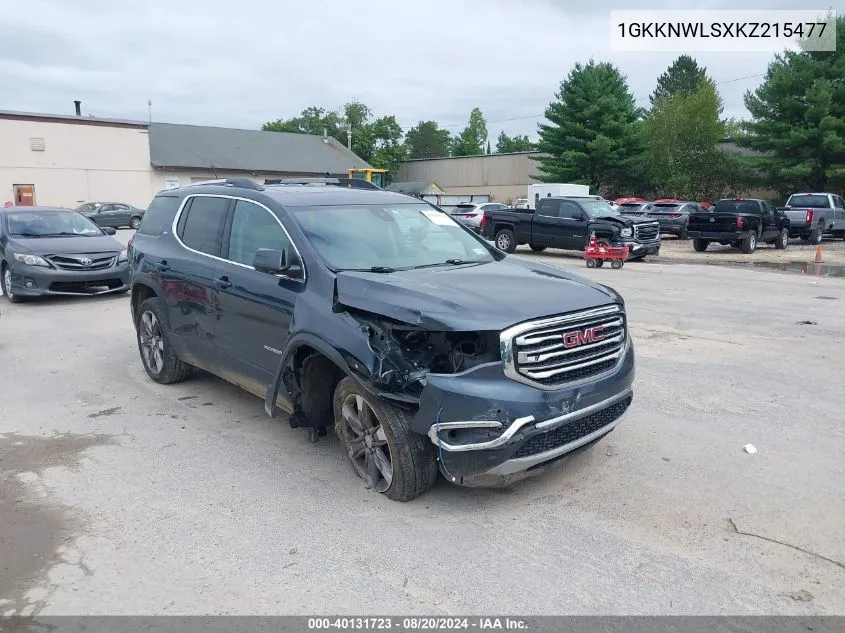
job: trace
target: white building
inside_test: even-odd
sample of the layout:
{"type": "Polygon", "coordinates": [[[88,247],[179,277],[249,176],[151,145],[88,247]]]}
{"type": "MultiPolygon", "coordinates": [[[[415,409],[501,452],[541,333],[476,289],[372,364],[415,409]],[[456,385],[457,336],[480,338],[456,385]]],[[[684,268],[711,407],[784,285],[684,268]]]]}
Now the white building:
{"type": "Polygon", "coordinates": [[[348,169],[370,166],[333,138],[308,135],[84,117],[0,111],[0,204],[30,204],[71,207],[90,201],[120,201],[144,208],[158,191],[212,178],[247,176],[261,183],[267,178],[345,176],[348,169]]]}

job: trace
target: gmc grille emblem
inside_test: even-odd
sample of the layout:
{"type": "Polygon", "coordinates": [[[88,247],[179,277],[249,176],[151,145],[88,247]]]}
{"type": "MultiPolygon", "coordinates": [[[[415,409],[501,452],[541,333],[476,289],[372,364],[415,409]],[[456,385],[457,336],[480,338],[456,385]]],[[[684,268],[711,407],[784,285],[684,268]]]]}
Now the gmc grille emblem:
{"type": "Polygon", "coordinates": [[[597,326],[581,330],[563,333],[563,346],[567,349],[603,340],[605,337],[602,333],[605,326],[597,326]]]}

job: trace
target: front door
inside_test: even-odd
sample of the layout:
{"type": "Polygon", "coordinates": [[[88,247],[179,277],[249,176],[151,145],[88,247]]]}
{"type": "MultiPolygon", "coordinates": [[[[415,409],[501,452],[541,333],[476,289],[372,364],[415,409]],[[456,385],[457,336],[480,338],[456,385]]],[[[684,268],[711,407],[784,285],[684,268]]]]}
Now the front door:
{"type": "Polygon", "coordinates": [[[219,371],[222,376],[254,393],[263,395],[276,374],[288,336],[296,297],[304,288],[301,268],[297,268],[288,275],[273,275],[256,271],[252,266],[257,249],[284,249],[290,258],[295,256],[290,239],[277,218],[267,207],[251,201],[237,200],[232,211],[227,243],[223,246],[222,261],[218,262],[214,272],[213,297],[221,315],[217,323],[215,352],[219,371]]]}
{"type": "Polygon", "coordinates": [[[218,315],[212,293],[213,273],[221,252],[223,231],[230,202],[229,198],[204,195],[198,195],[187,198],[181,210],[177,224],[176,236],[186,248],[176,249],[166,259],[153,263],[159,272],[168,310],[174,346],[180,356],[190,363],[215,372],[214,339],[218,315]]]}
{"type": "Polygon", "coordinates": [[[14,204],[16,206],[36,206],[35,188],[33,184],[13,184],[14,204]]]}
{"type": "Polygon", "coordinates": [[[93,217],[98,225],[105,227],[118,227],[116,205],[109,203],[100,206],[96,211],[96,215],[93,217]]]}

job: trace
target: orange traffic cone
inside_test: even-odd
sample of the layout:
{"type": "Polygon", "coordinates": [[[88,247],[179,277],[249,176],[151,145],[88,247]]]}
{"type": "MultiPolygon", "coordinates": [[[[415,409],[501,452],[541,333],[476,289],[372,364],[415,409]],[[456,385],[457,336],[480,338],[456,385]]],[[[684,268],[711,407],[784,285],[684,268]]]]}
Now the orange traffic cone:
{"type": "Polygon", "coordinates": [[[822,248],[819,244],[816,249],[814,263],[822,263],[822,248]]]}

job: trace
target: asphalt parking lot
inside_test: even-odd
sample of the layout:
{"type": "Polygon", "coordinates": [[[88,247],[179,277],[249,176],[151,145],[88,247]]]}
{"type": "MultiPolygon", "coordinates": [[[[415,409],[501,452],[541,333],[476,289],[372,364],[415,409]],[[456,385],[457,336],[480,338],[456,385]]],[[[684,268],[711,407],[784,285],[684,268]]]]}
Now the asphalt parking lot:
{"type": "MultiPolygon", "coordinates": [[[[621,270],[587,270],[577,258],[521,252],[614,286],[625,296],[638,357],[635,401],[627,421],[594,448],[568,461],[562,469],[506,490],[468,490],[440,482],[422,498],[408,504],[395,503],[363,488],[333,436],[314,446],[282,419],[267,419],[261,401],[207,374],[171,387],[149,381],[139,361],[126,295],[0,305],[0,614],[528,614],[845,614],[845,438],[842,409],[845,368],[845,280],[715,266],[630,263],[621,270]]],[[[490,288],[490,295],[507,302],[507,289],[490,288]]]]}

